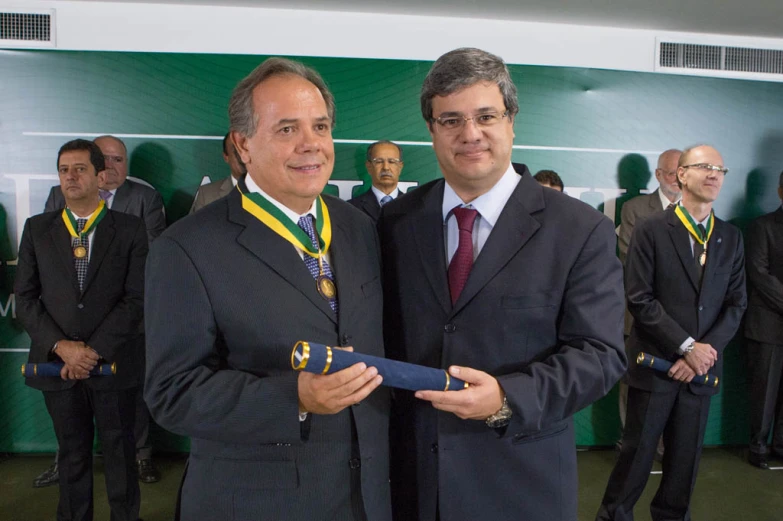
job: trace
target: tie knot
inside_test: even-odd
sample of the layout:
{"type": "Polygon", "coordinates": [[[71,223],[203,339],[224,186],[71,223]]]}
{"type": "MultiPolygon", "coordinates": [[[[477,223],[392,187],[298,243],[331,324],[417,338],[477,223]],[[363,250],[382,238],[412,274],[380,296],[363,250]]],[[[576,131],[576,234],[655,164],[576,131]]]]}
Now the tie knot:
{"type": "Polygon", "coordinates": [[[379,203],[381,207],[388,203],[392,201],[393,199],[390,195],[386,195],[380,199],[379,203]]]}
{"type": "Polygon", "coordinates": [[[703,238],[706,238],[706,230],[703,224],[698,224],[697,226],[703,238]]]}
{"type": "Polygon", "coordinates": [[[112,192],[108,190],[99,189],[99,195],[102,200],[106,202],[113,196],[112,192]]]}
{"type": "Polygon", "coordinates": [[[478,215],[478,210],[462,207],[455,207],[452,211],[457,220],[458,228],[463,231],[467,231],[472,233],[474,222],[478,215]]]}
{"type": "Polygon", "coordinates": [[[674,203],[669,203],[668,207],[667,205],[667,210],[675,208],[676,204],[674,203]]]}
{"type": "Polygon", "coordinates": [[[87,222],[87,219],[83,219],[79,218],[81,219],[77,219],[77,233],[81,233],[85,226],[87,222]]]}

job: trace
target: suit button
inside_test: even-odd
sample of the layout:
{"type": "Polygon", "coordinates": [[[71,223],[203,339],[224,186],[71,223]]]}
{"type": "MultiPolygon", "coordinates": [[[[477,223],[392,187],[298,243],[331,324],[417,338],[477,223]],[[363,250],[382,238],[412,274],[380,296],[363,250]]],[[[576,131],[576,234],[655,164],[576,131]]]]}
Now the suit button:
{"type": "Polygon", "coordinates": [[[349,335],[345,334],[344,333],[341,337],[341,342],[342,346],[347,346],[349,343],[349,335]]]}
{"type": "Polygon", "coordinates": [[[78,309],[82,309],[84,308],[84,304],[83,303],[79,303],[77,306],[78,309]]]}
{"type": "Polygon", "coordinates": [[[454,333],[456,330],[457,329],[455,325],[450,323],[445,325],[444,330],[447,333],[454,333]]]}
{"type": "Polygon", "coordinates": [[[438,450],[438,445],[437,443],[433,443],[431,446],[431,452],[435,454],[437,454],[438,450]]]}
{"type": "Polygon", "coordinates": [[[703,310],[703,306],[701,304],[698,308],[699,311],[702,311],[703,310]]]}
{"type": "Polygon", "coordinates": [[[360,459],[356,458],[353,458],[349,460],[349,465],[351,469],[358,469],[362,466],[361,465],[360,459]]]}

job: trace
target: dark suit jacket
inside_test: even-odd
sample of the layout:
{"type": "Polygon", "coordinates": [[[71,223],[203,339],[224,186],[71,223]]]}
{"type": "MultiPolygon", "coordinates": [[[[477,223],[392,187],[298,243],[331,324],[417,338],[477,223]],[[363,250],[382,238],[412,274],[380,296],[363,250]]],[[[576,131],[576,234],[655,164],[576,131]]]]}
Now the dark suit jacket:
{"type": "MultiPolygon", "coordinates": [[[[701,286],[688,232],[674,213],[672,209],[649,218],[636,227],[630,244],[625,271],[626,294],[629,308],[635,320],[628,343],[629,358],[633,362],[640,351],[675,362],[680,356],[677,351],[681,344],[691,335],[696,341],[710,344],[718,353],[718,359],[709,373],[722,378],[723,351],[736,332],[747,304],[745,287],[744,252],[741,235],[736,227],[716,218],[713,232],[707,247],[708,253],[701,286]]],[[[629,363],[628,385],[652,392],[676,392],[682,384],[672,379],[664,372],[658,372],[629,363]]],[[[690,384],[690,390],[696,394],[709,395],[717,393],[719,388],[690,384]]]]}
{"type": "Polygon", "coordinates": [[[362,194],[349,200],[348,202],[361,210],[371,218],[375,223],[380,216],[381,208],[376,197],[371,188],[369,190],[362,194]]]}
{"type": "MultiPolygon", "coordinates": [[[[29,362],[36,363],[60,360],[50,351],[56,342],[64,339],[81,340],[98,352],[108,362],[117,362],[117,375],[112,377],[95,377],[84,381],[86,385],[99,389],[121,389],[139,385],[144,364],[143,335],[141,331],[145,258],[147,254],[147,238],[143,221],[133,216],[109,211],[95,230],[88,271],[83,292],[79,290],[70,236],[61,217],[60,211],[37,215],[27,220],[21,240],[15,286],[17,316],[31,338],[29,362]]],[[[59,390],[73,386],[76,381],[64,381],[58,378],[32,378],[25,381],[32,387],[43,390],[59,390]]]]}
{"type": "Polygon", "coordinates": [[[455,307],[449,298],[442,212],[444,180],[436,180],[385,206],[379,225],[384,261],[385,329],[388,356],[432,367],[446,368],[453,364],[477,368],[498,378],[514,414],[506,430],[494,431],[480,421],[467,421],[436,409],[405,391],[395,393],[393,420],[392,482],[396,520],[433,521],[438,501],[440,520],[483,520],[572,521],[576,519],[577,491],[576,453],[571,415],[609,392],[625,370],[622,333],[623,296],[621,267],[617,258],[613,223],[583,203],[557,191],[541,187],[523,167],[522,178],[507,203],[475,263],[455,307]]]}
{"type": "MultiPolygon", "coordinates": [[[[138,182],[128,179],[116,189],[114,200],[111,204],[111,210],[134,215],[143,219],[146,226],[149,243],[158,237],[166,227],[166,217],[162,198],[156,190],[138,182]]],[[[45,204],[45,212],[64,209],[65,201],[60,188],[57,184],[51,188],[50,193],[45,204]]]]}
{"type": "Polygon", "coordinates": [[[192,213],[221,198],[229,194],[234,187],[231,176],[215,181],[199,187],[192,206],[189,213],[192,213]]]}
{"type": "MultiPolygon", "coordinates": [[[[650,216],[663,212],[658,191],[658,188],[651,194],[640,195],[629,200],[622,206],[621,215],[621,223],[619,228],[618,243],[619,254],[621,262],[625,265],[628,248],[635,226],[650,216]]],[[[625,335],[629,335],[633,324],[632,316],[629,311],[626,311],[625,320],[625,327],[624,331],[625,335]]]]}
{"type": "Polygon", "coordinates": [[[388,391],[382,387],[358,405],[334,415],[309,415],[305,423],[298,420],[297,373],[291,369],[291,351],[296,341],[305,340],[336,346],[354,346],[355,351],[382,356],[382,300],[378,239],[371,221],[345,202],[324,195],[334,228],[330,256],[338,290],[339,324],[327,301],[318,294],[314,280],[293,246],[242,208],[240,192],[235,192],[171,226],[153,245],[147,267],[146,325],[148,358],[145,398],[154,418],[163,428],[191,437],[191,455],[182,491],[182,520],[261,520],[350,519],[351,467],[361,465],[361,490],[369,520],[390,520],[388,476],[388,391]],[[358,438],[359,457],[351,440],[354,427],[358,438]]]}
{"type": "Polygon", "coordinates": [[[746,242],[747,248],[748,308],[745,317],[745,337],[762,343],[783,344],[783,208],[752,221],[748,229],[746,242]]]}

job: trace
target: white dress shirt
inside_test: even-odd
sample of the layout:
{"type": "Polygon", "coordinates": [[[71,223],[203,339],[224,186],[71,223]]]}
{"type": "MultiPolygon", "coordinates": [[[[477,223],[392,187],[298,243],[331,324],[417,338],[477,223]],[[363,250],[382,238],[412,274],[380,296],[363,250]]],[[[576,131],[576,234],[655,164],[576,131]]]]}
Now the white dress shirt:
{"type": "Polygon", "coordinates": [[[446,181],[444,191],[442,209],[446,255],[447,264],[450,262],[457,249],[459,242],[459,231],[456,218],[450,213],[454,208],[460,206],[477,210],[479,214],[474,223],[473,234],[473,251],[474,261],[478,256],[507,202],[521,178],[510,165],[504,174],[490,190],[467,204],[457,195],[446,181]]]}

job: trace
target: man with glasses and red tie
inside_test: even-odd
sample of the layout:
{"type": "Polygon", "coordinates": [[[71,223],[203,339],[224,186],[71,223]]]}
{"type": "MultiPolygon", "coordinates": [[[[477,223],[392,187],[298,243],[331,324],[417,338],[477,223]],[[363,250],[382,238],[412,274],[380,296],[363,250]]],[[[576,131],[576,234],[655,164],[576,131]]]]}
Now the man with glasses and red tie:
{"type": "Polygon", "coordinates": [[[426,78],[421,93],[421,107],[444,178],[428,183],[385,207],[379,223],[384,271],[384,330],[388,357],[447,370],[470,385],[461,391],[396,392],[392,420],[392,488],[395,519],[408,521],[477,520],[573,521],[577,516],[577,473],[572,414],[608,393],[624,372],[622,270],[616,255],[613,224],[594,209],[560,192],[542,187],[523,166],[519,175],[510,162],[518,108],[517,90],[502,59],[479,49],[457,49],[438,58],[426,78]]]}
{"type": "Polygon", "coordinates": [[[395,143],[386,140],[373,143],[367,148],[367,157],[365,165],[372,182],[371,189],[363,194],[353,198],[349,202],[367,214],[373,221],[377,221],[380,215],[381,207],[399,197],[401,193],[398,187],[399,179],[403,168],[402,151],[401,147],[395,143]]]}
{"type": "Polygon", "coordinates": [[[628,356],[632,361],[642,352],[674,363],[668,372],[659,372],[631,363],[626,378],[629,385],[627,415],[619,458],[611,475],[596,521],[632,521],[634,506],[643,492],[650,474],[658,440],[662,434],[665,447],[661,482],[650,507],[653,521],[690,520],[690,499],[695,483],[711,397],[718,392],[722,375],[723,351],[736,332],[747,304],[745,287],[744,252],[741,234],[737,228],[715,217],[712,207],[720,192],[727,170],[719,153],[713,147],[701,145],[684,150],[678,163],[677,177],[682,193],[681,204],[640,222],[634,231],[626,260],[625,286],[628,306],[634,318],[628,345],[628,356]],[[717,376],[718,386],[700,385],[692,381],[695,375],[717,376]]]}

